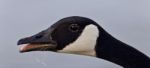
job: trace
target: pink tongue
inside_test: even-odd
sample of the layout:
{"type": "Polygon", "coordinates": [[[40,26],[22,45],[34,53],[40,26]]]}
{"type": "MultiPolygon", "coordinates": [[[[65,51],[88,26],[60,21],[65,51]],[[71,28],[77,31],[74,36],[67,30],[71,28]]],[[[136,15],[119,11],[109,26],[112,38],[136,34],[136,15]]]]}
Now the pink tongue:
{"type": "Polygon", "coordinates": [[[22,51],[20,52],[25,51],[36,48],[42,47],[44,47],[39,45],[41,44],[23,44],[25,45],[21,46],[20,51],[22,51]]]}

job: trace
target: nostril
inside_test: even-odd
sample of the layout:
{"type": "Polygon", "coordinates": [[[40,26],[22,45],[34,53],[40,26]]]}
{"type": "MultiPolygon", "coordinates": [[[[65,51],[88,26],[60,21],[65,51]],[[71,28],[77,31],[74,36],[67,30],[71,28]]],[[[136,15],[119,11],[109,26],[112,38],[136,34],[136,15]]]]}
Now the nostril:
{"type": "Polygon", "coordinates": [[[42,38],[44,36],[42,35],[38,35],[34,37],[37,39],[42,38]]]}

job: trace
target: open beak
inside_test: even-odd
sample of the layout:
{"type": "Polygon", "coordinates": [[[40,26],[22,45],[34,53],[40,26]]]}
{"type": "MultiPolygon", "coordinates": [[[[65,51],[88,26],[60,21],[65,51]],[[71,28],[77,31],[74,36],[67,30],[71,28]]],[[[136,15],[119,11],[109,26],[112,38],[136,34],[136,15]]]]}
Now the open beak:
{"type": "Polygon", "coordinates": [[[45,30],[37,34],[30,37],[28,37],[21,39],[18,41],[18,45],[22,45],[20,48],[20,52],[24,52],[35,51],[56,51],[56,49],[57,43],[54,41],[52,39],[50,33],[51,35],[51,30],[45,30]]]}

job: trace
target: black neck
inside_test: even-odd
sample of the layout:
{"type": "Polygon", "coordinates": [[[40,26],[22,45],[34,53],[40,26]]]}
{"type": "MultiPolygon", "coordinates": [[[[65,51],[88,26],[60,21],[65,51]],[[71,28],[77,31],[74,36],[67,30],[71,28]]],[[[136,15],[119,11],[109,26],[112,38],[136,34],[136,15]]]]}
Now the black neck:
{"type": "Polygon", "coordinates": [[[150,68],[150,61],[149,57],[148,57],[136,49],[116,39],[109,34],[103,30],[103,31],[100,32],[100,35],[99,40],[97,40],[98,43],[96,44],[98,44],[96,48],[97,53],[97,57],[110,61],[126,68],[150,68]]]}

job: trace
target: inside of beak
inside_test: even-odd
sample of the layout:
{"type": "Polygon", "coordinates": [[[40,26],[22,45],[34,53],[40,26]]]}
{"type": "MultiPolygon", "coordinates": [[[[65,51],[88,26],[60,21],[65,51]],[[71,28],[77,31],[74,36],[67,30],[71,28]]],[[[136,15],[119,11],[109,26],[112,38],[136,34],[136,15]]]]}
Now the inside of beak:
{"type": "Polygon", "coordinates": [[[32,51],[55,51],[56,49],[56,45],[50,44],[25,44],[21,45],[21,46],[19,50],[21,53],[32,51]]]}

